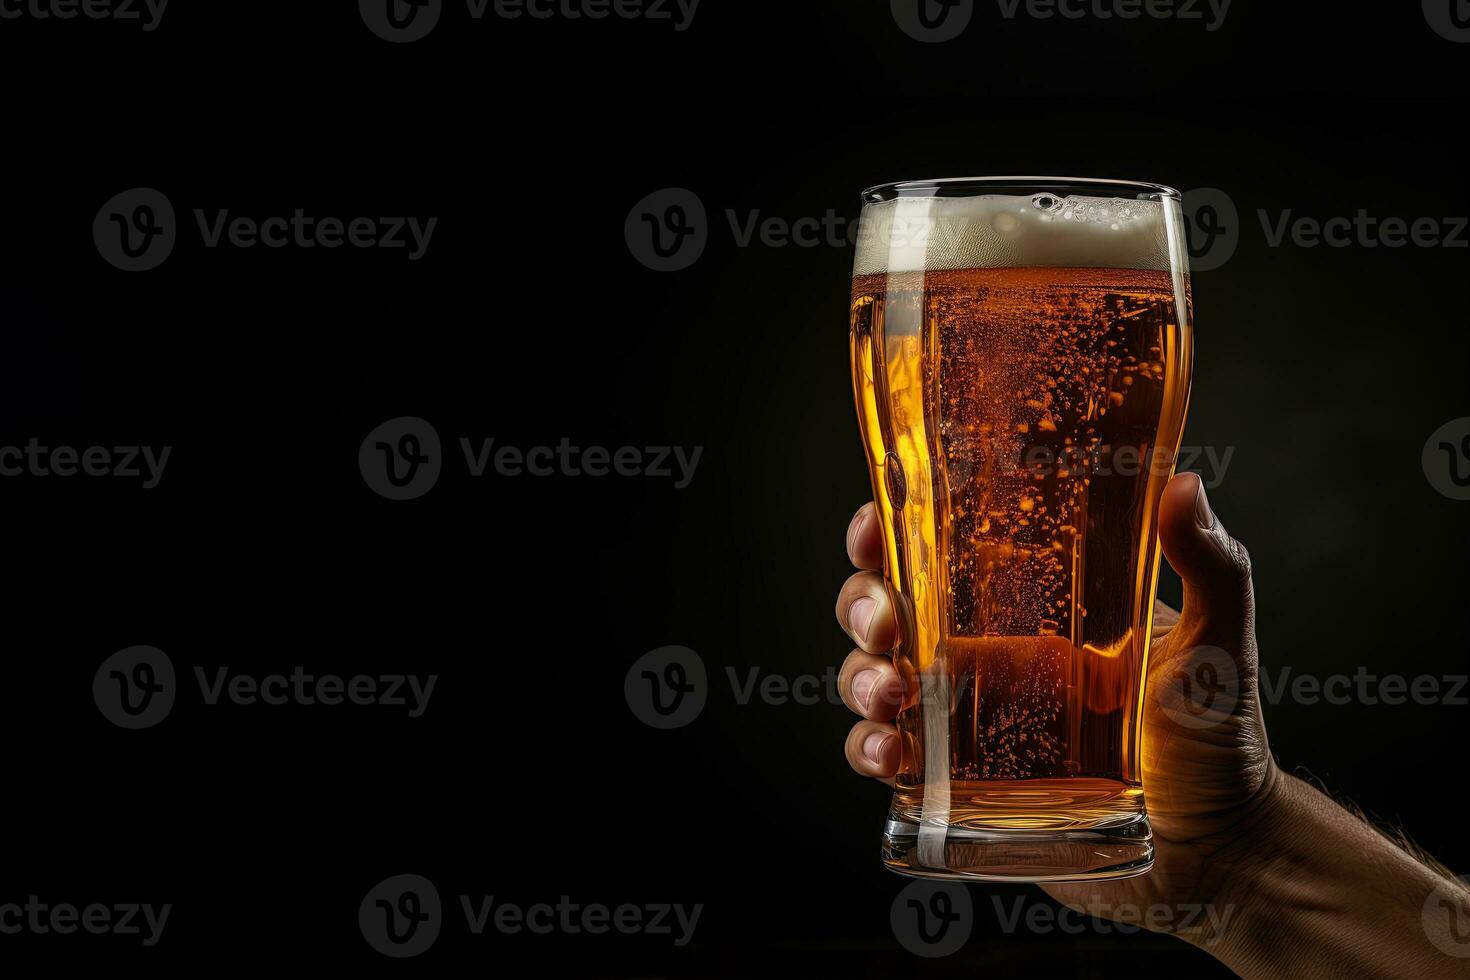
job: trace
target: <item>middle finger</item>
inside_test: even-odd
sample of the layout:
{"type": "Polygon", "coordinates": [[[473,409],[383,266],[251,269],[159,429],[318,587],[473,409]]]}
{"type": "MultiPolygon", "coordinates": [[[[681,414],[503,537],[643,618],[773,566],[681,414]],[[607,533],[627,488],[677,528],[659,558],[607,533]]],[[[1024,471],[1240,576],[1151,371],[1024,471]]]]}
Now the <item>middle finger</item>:
{"type": "Polygon", "coordinates": [[[865,570],[850,577],[840,591],[836,607],[838,621],[860,647],[868,653],[883,653],[893,649],[896,639],[896,624],[891,602],[881,574],[865,570]]]}

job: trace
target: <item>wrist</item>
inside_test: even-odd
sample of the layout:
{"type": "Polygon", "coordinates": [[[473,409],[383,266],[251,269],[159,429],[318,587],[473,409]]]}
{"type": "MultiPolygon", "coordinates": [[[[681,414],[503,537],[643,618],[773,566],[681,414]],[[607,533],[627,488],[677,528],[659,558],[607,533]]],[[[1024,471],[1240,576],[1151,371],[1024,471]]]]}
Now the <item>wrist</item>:
{"type": "Polygon", "coordinates": [[[1219,846],[1206,860],[1206,893],[1216,909],[1216,918],[1227,923],[1221,931],[1198,937],[1195,943],[1243,976],[1257,975],[1264,971],[1253,968],[1263,962],[1262,953],[1275,948],[1294,927],[1287,920],[1296,913],[1298,903],[1282,886],[1301,881],[1301,839],[1306,831],[1308,811],[1301,790],[1313,791],[1295,777],[1281,771],[1272,760],[1261,785],[1219,846]]]}
{"type": "Polygon", "coordinates": [[[1208,840],[1195,841],[1200,863],[1195,894],[1198,902],[1208,913],[1212,928],[1180,936],[1229,964],[1236,949],[1250,946],[1275,924],[1268,916],[1263,923],[1261,913],[1285,856],[1292,851],[1291,840],[1299,830],[1301,801],[1293,785],[1301,782],[1279,769],[1272,759],[1267,758],[1257,790],[1229,815],[1223,827],[1208,840]]]}
{"type": "Polygon", "coordinates": [[[1210,892],[1222,930],[1195,943],[1243,977],[1273,976],[1318,977],[1412,975],[1427,977],[1458,975],[1465,963],[1437,951],[1428,939],[1421,916],[1425,901],[1444,879],[1358,817],[1308,784],[1273,767],[1261,793],[1228,842],[1206,860],[1206,876],[1216,886],[1210,892]]]}

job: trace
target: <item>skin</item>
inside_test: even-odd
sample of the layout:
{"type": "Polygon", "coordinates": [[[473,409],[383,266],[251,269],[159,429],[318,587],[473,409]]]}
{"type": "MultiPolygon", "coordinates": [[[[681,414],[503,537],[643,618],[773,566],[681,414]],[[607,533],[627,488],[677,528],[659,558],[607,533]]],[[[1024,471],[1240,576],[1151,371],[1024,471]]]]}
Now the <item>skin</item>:
{"type": "MultiPolygon", "coordinates": [[[[1052,898],[1074,909],[1179,935],[1209,952],[1243,976],[1470,976],[1470,959],[1451,956],[1431,942],[1420,913],[1436,888],[1452,889],[1470,926],[1470,891],[1419,861],[1310,786],[1279,770],[1270,751],[1256,683],[1259,667],[1250,556],[1214,516],[1197,475],[1180,473],[1167,485],[1160,507],[1160,538],[1164,555],[1185,584],[1182,612],[1156,603],[1148,674],[1151,692],[1208,662],[1239,675],[1237,694],[1202,727],[1177,724],[1153,695],[1144,699],[1142,775],[1156,851],[1149,874],[1110,881],[1057,883],[1041,886],[1052,898]],[[1186,910],[1202,904],[1215,908],[1217,918],[1176,930],[1168,921],[1139,915],[1141,909],[1186,910]]],[[[897,641],[896,617],[884,580],[880,522],[871,502],[859,510],[848,530],[847,551],[858,571],[840,589],[836,618],[857,645],[839,671],[839,689],[847,706],[861,717],[846,739],[845,756],[853,770],[891,785],[900,764],[900,740],[893,722],[905,695],[890,654],[897,641]]]]}

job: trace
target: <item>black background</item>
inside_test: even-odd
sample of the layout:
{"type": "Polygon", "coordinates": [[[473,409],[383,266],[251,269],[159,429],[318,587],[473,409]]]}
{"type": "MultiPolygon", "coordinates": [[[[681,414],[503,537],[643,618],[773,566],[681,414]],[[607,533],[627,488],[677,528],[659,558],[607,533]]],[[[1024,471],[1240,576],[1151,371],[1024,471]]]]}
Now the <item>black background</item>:
{"type": "MultiPolygon", "coordinates": [[[[738,247],[725,216],[855,217],[860,188],[892,179],[989,173],[1085,174],[1225,189],[1241,214],[1234,258],[1194,279],[1198,350],[1186,444],[1236,450],[1212,505],[1254,556],[1263,665],[1307,673],[1465,674],[1470,630],[1463,604],[1470,507],[1434,492],[1419,464],[1428,434],[1466,408],[1465,248],[1269,247],[1256,215],[1444,217],[1468,214],[1463,80],[1470,49],[1437,36],[1413,3],[1368,14],[1325,3],[1235,3],[1219,31],[1181,20],[1006,20],[984,3],[961,39],[926,46],[899,32],[885,2],[702,3],[688,31],[655,21],[472,20],[453,2],[428,39],[390,45],[367,31],[354,4],[176,4],[153,33],[119,21],[0,20],[7,186],[0,242],[0,445],[171,445],[173,455],[158,488],[112,478],[3,477],[6,834],[0,901],[174,903],[158,946],[119,936],[0,936],[0,962],[40,958],[252,970],[295,964],[360,971],[480,968],[626,976],[1224,976],[1208,957],[1166,937],[1002,933],[989,898],[1049,904],[1035,889],[975,887],[977,929],[965,952],[938,962],[914,958],[892,938],[887,911],[903,882],[880,868],[876,851],[888,791],[851,775],[840,752],[851,717],[841,705],[737,704],[725,671],[819,676],[850,648],[831,616],[849,516],[869,493],[847,377],[848,246],[738,247]],[[649,936],[467,936],[456,908],[433,950],[405,964],[382,959],[357,931],[356,905],[385,876],[425,874],[452,906],[460,893],[514,902],[705,904],[691,946],[649,936]],[[191,670],[291,671],[440,675],[423,718],[387,708],[202,706],[191,670]],[[286,216],[299,207],[316,216],[438,216],[428,255],[410,263],[402,251],[203,248],[191,210],[286,216]],[[704,447],[694,480],[467,477],[458,438],[506,443],[704,447]],[[187,678],[179,705],[157,728],[125,732],[102,718],[89,692],[100,662],[134,643],[159,646],[187,678]],[[370,429],[399,415],[432,421],[449,451],[440,484],[418,501],[389,502],[363,484],[356,451],[370,429]],[[640,655],[671,643],[696,649],[711,672],[709,705],[690,727],[661,733],[638,722],[623,699],[623,675],[640,655]],[[158,187],[180,214],[180,244],[158,270],[124,274],[99,257],[90,227],[104,201],[131,187],[158,187]],[[629,254],[623,223],[635,201],[666,186],[692,189],[709,210],[709,247],[689,270],[658,274],[629,254]]],[[[1455,871],[1470,870],[1470,851],[1445,787],[1463,768],[1470,707],[1296,704],[1267,705],[1273,750],[1411,835],[1455,871]]]]}

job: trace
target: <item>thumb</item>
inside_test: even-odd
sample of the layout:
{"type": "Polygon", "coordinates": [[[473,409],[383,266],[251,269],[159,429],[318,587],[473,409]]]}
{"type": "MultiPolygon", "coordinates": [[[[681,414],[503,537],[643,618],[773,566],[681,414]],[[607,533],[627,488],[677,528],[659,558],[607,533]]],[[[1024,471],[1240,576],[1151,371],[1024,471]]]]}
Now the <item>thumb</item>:
{"type": "Polygon", "coordinates": [[[1203,484],[1197,474],[1185,473],[1174,476],[1166,487],[1160,503],[1160,540],[1166,559],[1184,582],[1184,602],[1178,629],[1194,644],[1211,644],[1239,654],[1248,653],[1254,644],[1254,601],[1250,559],[1245,547],[1231,537],[1211,510],[1203,484]]]}

